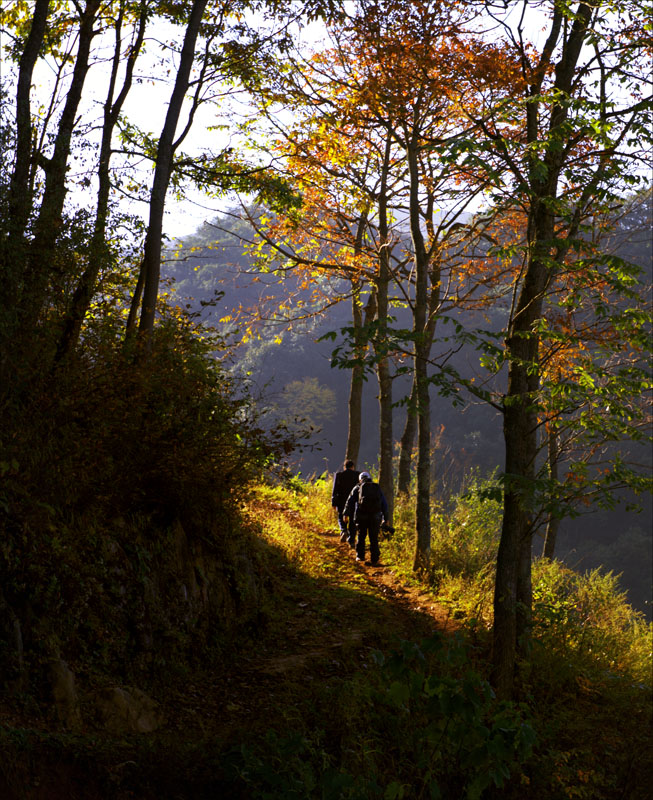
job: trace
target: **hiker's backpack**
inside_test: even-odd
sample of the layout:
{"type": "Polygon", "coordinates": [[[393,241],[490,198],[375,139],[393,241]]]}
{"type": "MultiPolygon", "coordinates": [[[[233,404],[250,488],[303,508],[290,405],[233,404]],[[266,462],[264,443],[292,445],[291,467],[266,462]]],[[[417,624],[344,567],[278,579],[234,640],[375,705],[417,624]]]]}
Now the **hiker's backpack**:
{"type": "Polygon", "coordinates": [[[358,506],[358,512],[367,515],[379,514],[382,512],[381,493],[380,487],[376,484],[368,481],[360,485],[358,491],[359,495],[358,506]]]}

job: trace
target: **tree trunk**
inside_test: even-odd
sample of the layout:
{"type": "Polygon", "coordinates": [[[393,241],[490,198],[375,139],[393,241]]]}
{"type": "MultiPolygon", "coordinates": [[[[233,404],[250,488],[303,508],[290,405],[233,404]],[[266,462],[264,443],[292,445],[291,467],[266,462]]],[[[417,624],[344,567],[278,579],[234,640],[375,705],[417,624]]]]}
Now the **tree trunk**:
{"type": "Polygon", "coordinates": [[[20,266],[23,262],[21,255],[24,234],[32,204],[30,185],[30,173],[32,166],[32,133],[30,97],[33,71],[44,39],[49,11],[50,0],[36,0],[30,30],[20,59],[16,95],[16,143],[14,167],[11,178],[8,201],[8,238],[7,251],[4,261],[4,273],[0,288],[3,298],[3,308],[9,308],[17,301],[20,266]]]}
{"type": "Polygon", "coordinates": [[[67,192],[66,175],[71,147],[71,141],[83,88],[88,73],[91,42],[94,35],[93,27],[101,0],[87,0],[80,22],[79,40],[73,75],[59,123],[52,157],[45,164],[45,184],[43,198],[35,226],[35,232],[28,259],[26,281],[23,299],[23,327],[31,331],[46,299],[49,268],[55,244],[61,227],[63,208],[67,192]]]}
{"type": "MultiPolygon", "coordinates": [[[[359,454],[361,436],[362,400],[364,368],[362,364],[355,364],[352,368],[351,373],[350,390],[348,404],[348,429],[346,451],[345,457],[357,463],[359,454]]],[[[353,288],[352,295],[352,320],[354,331],[356,353],[359,354],[359,344],[358,340],[363,322],[363,315],[360,303],[360,285],[356,284],[353,288]]]]}
{"type": "Polygon", "coordinates": [[[121,29],[124,9],[122,5],[115,27],[116,40],[109,88],[104,106],[104,117],[98,167],[98,198],[94,231],[89,254],[88,264],[78,283],[63,325],[63,331],[58,345],[55,361],[61,360],[75,347],[79,337],[83,320],[95,292],[97,280],[101,270],[106,267],[109,255],[106,243],[106,227],[111,186],[110,173],[111,145],[113,133],[123,105],[132,84],[135,63],[143,42],[147,17],[147,5],[143,4],[138,24],[137,36],[129,54],[122,88],[114,102],[114,95],[118,71],[123,55],[121,51],[121,29]]]}
{"type": "Polygon", "coordinates": [[[415,436],[417,429],[417,390],[414,376],[408,401],[406,418],[404,428],[400,442],[400,451],[398,473],[398,481],[397,490],[398,494],[408,494],[410,490],[411,476],[411,465],[414,446],[415,436]]]}
{"type": "Polygon", "coordinates": [[[394,508],[394,484],[392,464],[393,452],[393,433],[392,382],[388,357],[384,357],[379,361],[377,372],[378,376],[379,392],[380,425],[379,436],[379,484],[387,501],[389,514],[388,521],[392,520],[394,508]]]}
{"type": "Polygon", "coordinates": [[[389,136],[386,142],[379,197],[379,272],[377,282],[377,313],[378,327],[376,336],[377,372],[378,377],[380,422],[379,435],[379,484],[388,504],[388,521],[392,521],[394,506],[393,453],[393,427],[392,382],[389,359],[387,354],[388,290],[391,274],[389,259],[389,231],[387,207],[387,179],[391,149],[391,141],[389,136]]]}
{"type": "Polygon", "coordinates": [[[16,95],[16,146],[14,166],[11,177],[8,198],[7,237],[1,237],[2,278],[0,287],[0,385],[6,386],[15,372],[14,359],[21,357],[15,353],[15,334],[21,318],[19,310],[22,278],[27,251],[25,232],[33,200],[30,177],[32,166],[32,133],[30,96],[33,72],[44,37],[49,10],[49,0],[36,0],[30,30],[20,59],[16,95]]]}
{"type": "Polygon", "coordinates": [[[420,224],[418,146],[416,141],[411,141],[407,147],[407,156],[410,182],[409,215],[411,236],[414,252],[416,289],[413,319],[413,329],[415,337],[413,366],[415,383],[417,388],[418,446],[416,507],[416,546],[413,569],[420,570],[428,567],[430,560],[431,536],[430,511],[430,398],[428,374],[428,361],[431,345],[429,330],[429,261],[420,224]]]}
{"type": "MultiPolygon", "coordinates": [[[[509,363],[508,389],[504,402],[505,477],[504,512],[494,599],[493,660],[492,680],[500,698],[512,696],[517,652],[524,656],[530,650],[531,582],[532,496],[537,443],[537,395],[540,380],[538,365],[539,336],[534,323],[541,317],[544,295],[555,271],[555,203],[564,150],[560,141],[568,114],[568,104],[562,104],[551,107],[546,148],[532,148],[528,154],[530,202],[527,235],[529,255],[515,312],[506,342],[506,352],[509,363]]],[[[580,2],[571,30],[555,68],[555,88],[563,97],[571,93],[575,67],[582,48],[592,11],[589,5],[580,2]]],[[[527,142],[540,142],[539,104],[534,99],[527,105],[527,142]]],[[[550,35],[545,48],[551,55],[560,31],[559,10],[553,20],[550,35]]],[[[531,98],[537,98],[542,83],[530,87],[531,98]]],[[[546,61],[538,74],[544,76],[546,61]]]]}
{"type": "Polygon", "coordinates": [[[175,145],[174,138],[184,99],[189,86],[190,75],[195,56],[195,48],[203,16],[208,0],[194,0],[187,25],[174,87],[169,104],[157,151],[155,170],[149,205],[149,219],[145,242],[142,270],[144,275],[144,288],[139,330],[149,342],[153,330],[159,286],[161,259],[163,219],[166,195],[172,170],[175,145]]]}
{"type": "MultiPolygon", "coordinates": [[[[560,522],[560,518],[550,511],[548,517],[543,549],[543,557],[550,559],[554,559],[555,546],[560,522]]],[[[548,454],[549,476],[552,482],[557,482],[559,477],[558,464],[558,460],[559,456],[557,435],[552,425],[548,433],[548,454]]]]}
{"type": "MultiPolygon", "coordinates": [[[[493,681],[498,694],[505,698],[512,695],[518,640],[520,651],[528,650],[531,601],[530,577],[532,526],[532,496],[537,450],[537,429],[536,396],[539,385],[538,362],[539,335],[533,330],[533,324],[541,315],[544,293],[551,276],[551,270],[546,260],[534,257],[528,265],[511,330],[506,342],[509,365],[508,389],[504,402],[505,484],[503,523],[498,557],[494,601],[493,681]],[[523,605],[518,612],[518,602],[523,605]]],[[[532,252],[537,253],[550,248],[553,233],[553,217],[543,206],[539,204],[533,229],[532,252]]]]}
{"type": "Polygon", "coordinates": [[[414,364],[415,378],[417,385],[417,407],[418,421],[417,425],[418,441],[416,515],[416,551],[414,561],[414,569],[419,570],[427,568],[430,562],[431,536],[430,507],[430,397],[427,364],[428,351],[425,358],[423,346],[418,346],[415,353],[414,364]]]}
{"type": "Polygon", "coordinates": [[[132,297],[125,330],[125,345],[129,344],[134,338],[137,332],[138,314],[142,296],[144,283],[144,271],[142,263],[139,270],[137,280],[132,297]]]}

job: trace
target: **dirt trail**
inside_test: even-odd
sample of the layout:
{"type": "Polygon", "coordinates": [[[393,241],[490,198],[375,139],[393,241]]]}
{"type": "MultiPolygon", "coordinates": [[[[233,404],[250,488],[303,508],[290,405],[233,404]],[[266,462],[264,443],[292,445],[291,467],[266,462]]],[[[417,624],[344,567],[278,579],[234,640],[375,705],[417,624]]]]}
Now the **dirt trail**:
{"type": "MultiPolygon", "coordinates": [[[[229,664],[207,675],[193,686],[187,686],[181,696],[170,699],[177,710],[172,726],[182,729],[199,726],[205,734],[227,739],[254,728],[264,730],[277,720],[281,708],[286,714],[289,707],[300,707],[313,686],[336,686],[367,666],[375,649],[388,650],[397,639],[419,640],[436,632],[453,633],[457,627],[445,608],[437,604],[427,593],[405,584],[387,562],[376,568],[355,561],[355,552],[345,543],[341,543],[336,529],[324,530],[301,519],[297,512],[278,505],[273,511],[281,513],[301,532],[310,536],[310,550],[313,557],[325,563],[324,575],[319,579],[288,575],[277,587],[278,595],[275,614],[284,621],[256,634],[257,639],[229,664]]],[[[269,503],[259,509],[262,518],[271,511],[269,503]]]]}

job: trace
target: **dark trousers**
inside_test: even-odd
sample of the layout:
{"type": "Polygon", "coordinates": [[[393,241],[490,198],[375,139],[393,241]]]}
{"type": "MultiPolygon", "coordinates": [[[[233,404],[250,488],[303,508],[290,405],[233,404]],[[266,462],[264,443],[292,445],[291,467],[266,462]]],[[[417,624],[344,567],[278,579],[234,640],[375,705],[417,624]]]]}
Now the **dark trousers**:
{"type": "Polygon", "coordinates": [[[344,503],[342,507],[338,506],[337,508],[338,520],[341,534],[347,534],[347,540],[351,546],[355,546],[356,534],[356,523],[352,515],[346,521],[343,516],[345,506],[344,503]]]}
{"type": "Polygon", "coordinates": [[[356,553],[357,557],[363,560],[365,559],[366,539],[369,535],[370,561],[375,562],[380,559],[379,536],[381,520],[381,515],[361,516],[356,519],[358,530],[358,534],[356,542],[356,553]]]}

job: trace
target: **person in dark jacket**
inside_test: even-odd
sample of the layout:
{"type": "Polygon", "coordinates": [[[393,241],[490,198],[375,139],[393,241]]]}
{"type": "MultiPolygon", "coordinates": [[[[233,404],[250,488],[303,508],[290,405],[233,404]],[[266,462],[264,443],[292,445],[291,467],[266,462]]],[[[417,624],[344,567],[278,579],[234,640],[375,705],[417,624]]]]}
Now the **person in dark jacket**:
{"type": "Polygon", "coordinates": [[[355,545],[356,531],[356,525],[353,516],[346,522],[343,516],[343,512],[348,498],[353,487],[357,485],[359,478],[359,472],[355,470],[353,461],[348,459],[344,464],[344,470],[335,473],[333,482],[332,493],[332,507],[337,510],[339,527],[341,535],[339,540],[342,542],[348,541],[352,549],[355,545]]]}
{"type": "Polygon", "coordinates": [[[350,519],[354,518],[358,531],[356,542],[356,560],[360,562],[365,561],[366,539],[369,535],[370,559],[365,565],[378,566],[380,561],[379,534],[382,521],[386,521],[389,515],[387,502],[380,487],[372,479],[369,473],[361,471],[358,483],[352,490],[347,500],[344,511],[344,516],[350,519]]]}

